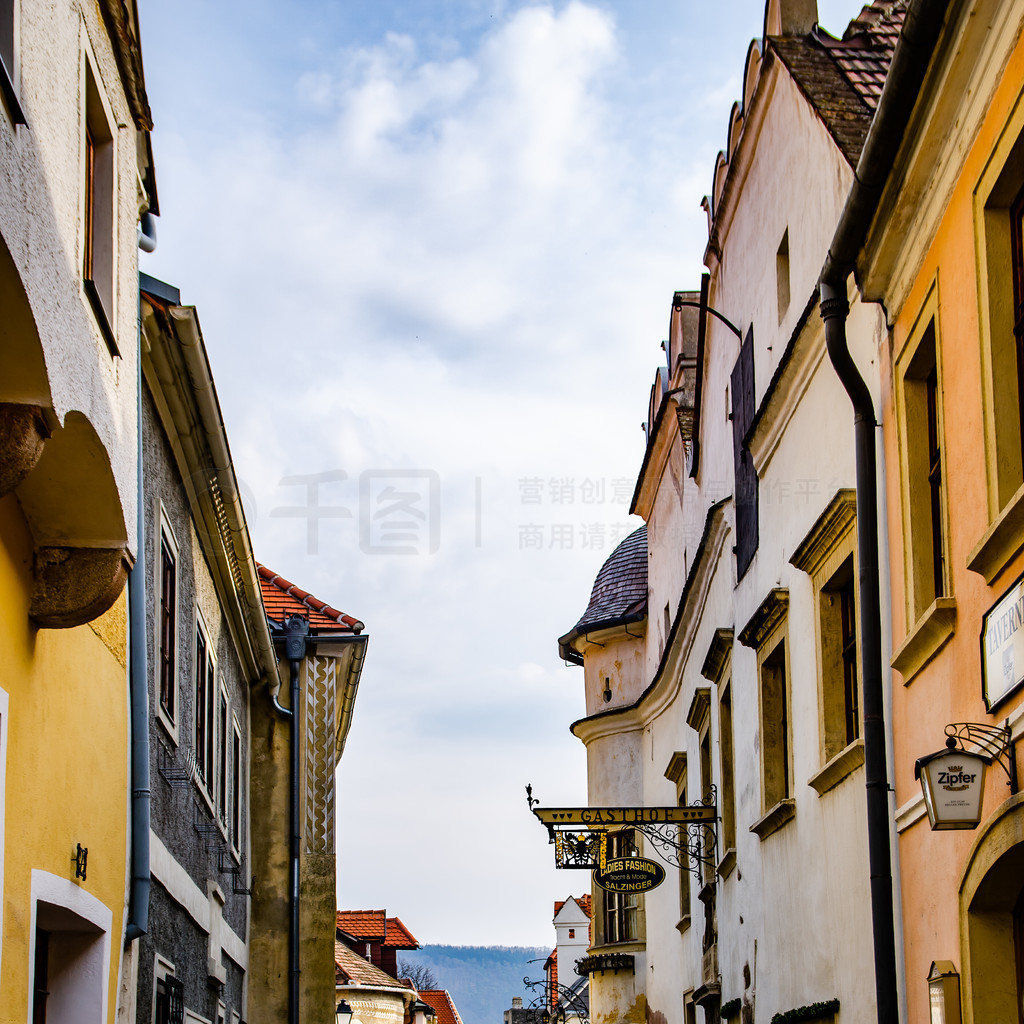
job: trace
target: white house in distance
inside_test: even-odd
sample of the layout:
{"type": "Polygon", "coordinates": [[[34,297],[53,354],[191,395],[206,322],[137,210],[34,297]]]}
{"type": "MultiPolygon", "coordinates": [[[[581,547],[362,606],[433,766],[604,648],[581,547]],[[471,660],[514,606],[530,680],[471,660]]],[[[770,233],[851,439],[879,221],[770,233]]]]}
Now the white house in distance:
{"type": "MultiPolygon", "coordinates": [[[[902,22],[904,4],[885,0],[867,6],[839,41],[818,28],[815,0],[767,0],[763,38],[749,45],[741,101],[734,105],[707,208],[709,232],[702,289],[673,295],[666,365],[658,370],[648,407],[647,446],[631,507],[647,524],[616,548],[598,575],[587,612],[559,642],[563,656],[584,666],[587,716],[572,726],[587,748],[589,801],[592,806],[660,807],[713,802],[718,812],[716,839],[644,896],[614,895],[595,886],[593,943],[586,957],[593,1024],[633,1020],[696,1022],[698,1006],[706,1022],[768,1020],[778,1013],[834,1024],[864,1024],[875,1016],[857,635],[853,419],[851,405],[828,360],[818,307],[817,278],[844,203],[902,22]]],[[[877,342],[886,329],[880,309],[854,304],[856,361],[878,400],[877,342]]],[[[640,828],[610,832],[609,854],[629,849],[656,860],[660,852],[640,828]]]]}

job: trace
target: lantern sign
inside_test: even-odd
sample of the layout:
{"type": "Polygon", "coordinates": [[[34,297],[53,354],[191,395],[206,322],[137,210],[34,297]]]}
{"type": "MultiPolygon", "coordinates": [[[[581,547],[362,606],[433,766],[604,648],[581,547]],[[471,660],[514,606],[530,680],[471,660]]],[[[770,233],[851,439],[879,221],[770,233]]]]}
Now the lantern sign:
{"type": "Polygon", "coordinates": [[[975,829],[980,822],[985,770],[991,759],[980,754],[971,753],[956,747],[956,738],[949,736],[946,749],[918,759],[915,766],[915,777],[920,779],[929,819],[932,830],[975,829]]]}

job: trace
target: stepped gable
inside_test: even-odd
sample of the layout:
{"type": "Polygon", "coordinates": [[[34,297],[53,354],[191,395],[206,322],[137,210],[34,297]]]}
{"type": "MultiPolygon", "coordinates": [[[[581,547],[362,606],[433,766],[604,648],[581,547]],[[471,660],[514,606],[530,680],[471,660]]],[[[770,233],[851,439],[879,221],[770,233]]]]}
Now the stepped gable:
{"type": "Polygon", "coordinates": [[[856,166],[882,90],[906,12],[907,0],[874,0],[852,21],[841,39],[837,39],[819,27],[804,37],[769,37],[767,45],[783,62],[820,117],[851,166],[856,166]]]}
{"type": "Polygon", "coordinates": [[[263,600],[267,616],[276,622],[282,622],[285,616],[297,614],[308,618],[311,630],[319,632],[343,632],[353,634],[360,634],[365,627],[363,622],[336,609],[257,562],[257,568],[263,600]]]}

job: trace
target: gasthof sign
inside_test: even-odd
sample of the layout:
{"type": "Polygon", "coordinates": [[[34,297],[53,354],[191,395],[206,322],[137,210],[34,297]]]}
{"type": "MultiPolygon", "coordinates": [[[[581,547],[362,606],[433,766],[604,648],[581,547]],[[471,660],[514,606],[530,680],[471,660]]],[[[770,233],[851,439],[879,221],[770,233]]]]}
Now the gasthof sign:
{"type": "Polygon", "coordinates": [[[1024,680],[1024,576],[1017,579],[1006,592],[983,617],[981,636],[983,697],[989,710],[1018,688],[1024,680]]]}

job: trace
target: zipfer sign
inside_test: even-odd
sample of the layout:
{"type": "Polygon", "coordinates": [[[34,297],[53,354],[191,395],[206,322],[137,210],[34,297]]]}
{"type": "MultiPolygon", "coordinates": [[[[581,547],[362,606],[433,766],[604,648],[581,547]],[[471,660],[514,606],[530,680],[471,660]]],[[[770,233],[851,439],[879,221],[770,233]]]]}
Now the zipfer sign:
{"type": "Polygon", "coordinates": [[[665,872],[661,865],[648,859],[637,857],[626,857],[607,860],[603,871],[594,871],[594,881],[607,891],[620,894],[643,893],[654,889],[664,881],[665,872]]]}

